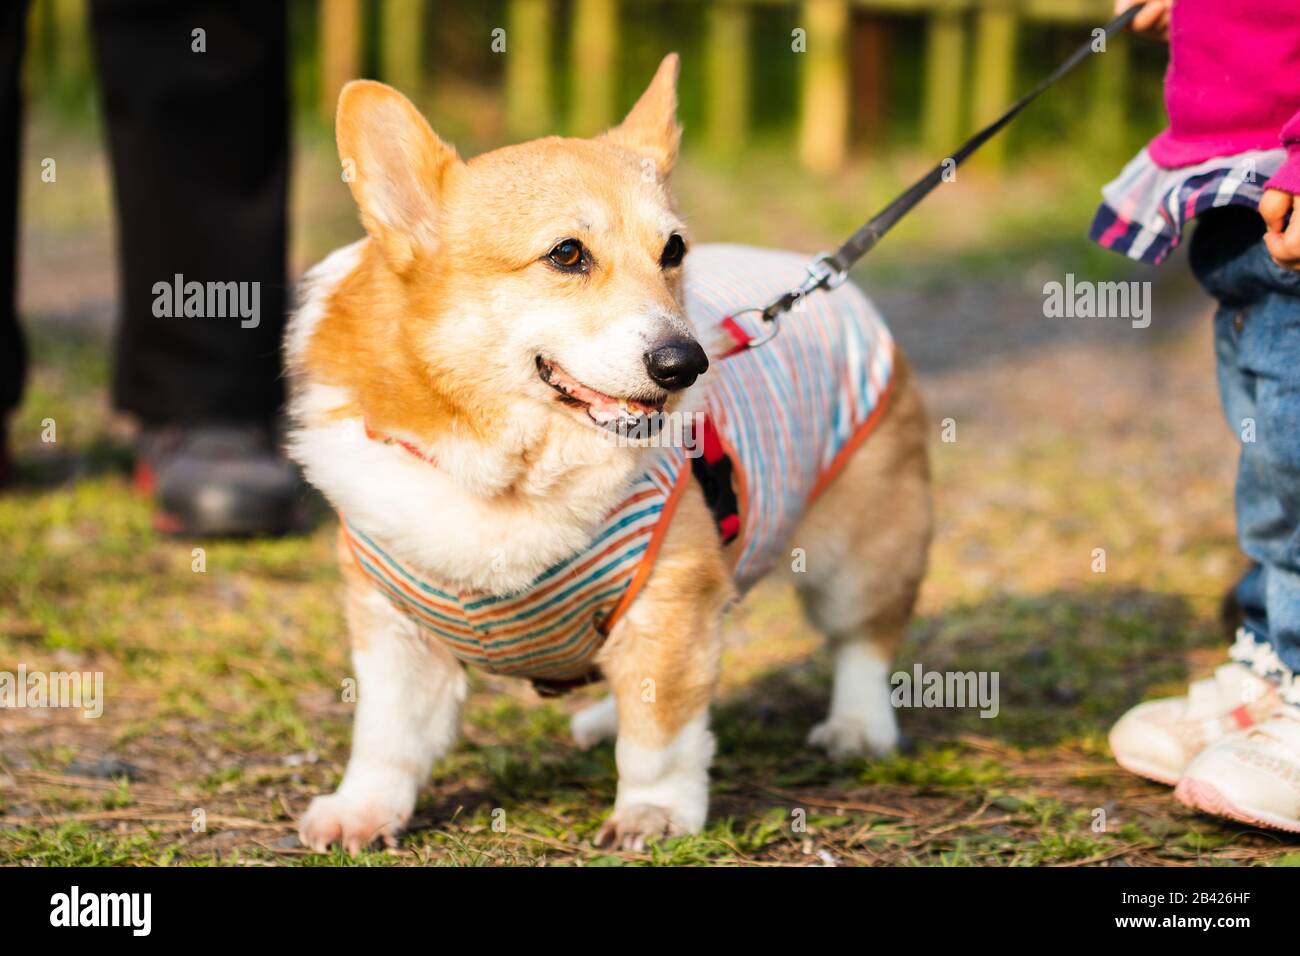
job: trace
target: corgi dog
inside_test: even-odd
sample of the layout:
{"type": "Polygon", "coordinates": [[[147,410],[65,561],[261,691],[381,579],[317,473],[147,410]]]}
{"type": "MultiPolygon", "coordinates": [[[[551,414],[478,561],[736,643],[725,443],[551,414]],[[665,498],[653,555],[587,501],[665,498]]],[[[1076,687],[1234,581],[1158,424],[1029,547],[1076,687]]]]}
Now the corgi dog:
{"type": "Polygon", "coordinates": [[[831,643],[834,673],[829,713],[808,740],[837,758],[889,752],[899,736],[888,685],[889,666],[908,626],[926,563],[932,523],[924,413],[911,370],[866,297],[850,284],[806,297],[768,343],[753,311],[803,279],[805,259],[791,253],[693,243],[668,187],[681,136],[676,119],[677,56],[669,55],[623,123],[592,139],[544,138],[462,160],[399,92],[373,81],[350,82],[340,94],[336,128],[338,151],[367,236],[314,267],[285,339],[291,382],[291,454],[340,515],[339,555],[358,694],[351,756],[337,792],[314,799],[299,824],[305,846],[356,852],[379,840],[392,845],[411,817],[420,785],[455,741],[470,665],[533,679],[544,694],[600,677],[611,695],[572,718],[578,746],[616,737],[617,794],[595,845],[625,849],[701,829],[706,820],[713,741],[707,716],[720,671],[722,614],[753,582],[775,568],[789,575],[815,628],[831,643]]]}

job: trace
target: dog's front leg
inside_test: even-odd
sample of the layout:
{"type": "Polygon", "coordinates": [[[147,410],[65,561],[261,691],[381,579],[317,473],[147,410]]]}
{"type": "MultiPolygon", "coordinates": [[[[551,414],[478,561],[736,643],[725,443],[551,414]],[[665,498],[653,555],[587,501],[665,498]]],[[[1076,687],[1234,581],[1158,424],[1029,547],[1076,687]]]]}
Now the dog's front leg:
{"type": "Polygon", "coordinates": [[[468,690],[463,667],[444,647],[424,634],[363,580],[348,574],[347,610],[358,696],[351,756],[342,782],[336,793],[315,798],[300,822],[299,835],[304,845],[323,853],[335,842],[354,854],[379,839],[391,846],[410,819],[419,786],[425,781],[435,760],[444,755],[456,739],[460,712],[468,690]]]}
{"type": "Polygon", "coordinates": [[[617,708],[616,762],[619,775],[615,808],[596,836],[596,845],[640,851],[648,841],[695,832],[705,823],[708,803],[708,772],[715,744],[708,725],[708,708],[716,683],[721,653],[720,618],[734,588],[698,489],[692,487],[667,535],[658,562],[645,587],[611,634],[600,660],[617,708]]]}

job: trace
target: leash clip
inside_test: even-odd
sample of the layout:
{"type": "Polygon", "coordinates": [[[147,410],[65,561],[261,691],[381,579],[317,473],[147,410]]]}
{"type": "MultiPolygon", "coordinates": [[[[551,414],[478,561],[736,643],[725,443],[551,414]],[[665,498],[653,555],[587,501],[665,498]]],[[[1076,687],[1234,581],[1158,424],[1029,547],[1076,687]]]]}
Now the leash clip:
{"type": "Polygon", "coordinates": [[[752,307],[739,310],[732,314],[731,318],[750,313],[757,313],[769,329],[763,334],[748,340],[746,348],[753,349],[769,343],[779,332],[778,318],[784,313],[789,311],[806,296],[819,290],[831,291],[841,285],[848,277],[848,270],[832,266],[832,253],[820,253],[806,267],[807,276],[799,286],[787,292],[766,307],[752,307]]]}
{"type": "Polygon", "coordinates": [[[754,313],[758,314],[762,323],[769,328],[761,335],[749,338],[744,341],[743,349],[755,349],[769,342],[775,337],[779,330],[776,313],[769,315],[769,308],[755,306],[741,309],[732,313],[729,318],[733,320],[743,315],[754,313]]]}
{"type": "Polygon", "coordinates": [[[832,267],[832,253],[820,253],[806,265],[806,277],[800,285],[786,293],[768,307],[764,314],[774,319],[776,315],[791,310],[808,295],[819,290],[831,291],[843,283],[849,277],[846,269],[832,267]]]}
{"type": "Polygon", "coordinates": [[[774,322],[777,315],[791,310],[808,295],[819,290],[831,291],[841,285],[848,277],[848,270],[832,266],[833,253],[820,253],[806,267],[807,276],[799,286],[786,293],[764,310],[764,318],[774,322]]]}
{"type": "Polygon", "coordinates": [[[831,291],[841,285],[848,278],[848,270],[832,266],[832,253],[820,253],[808,265],[807,270],[809,277],[800,288],[800,294],[806,294],[821,288],[831,291]]]}

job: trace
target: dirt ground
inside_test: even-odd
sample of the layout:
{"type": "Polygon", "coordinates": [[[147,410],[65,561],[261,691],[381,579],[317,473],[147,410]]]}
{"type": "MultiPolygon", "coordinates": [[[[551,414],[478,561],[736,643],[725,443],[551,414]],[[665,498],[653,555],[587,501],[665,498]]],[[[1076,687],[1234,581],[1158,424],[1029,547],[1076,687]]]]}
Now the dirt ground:
{"type": "MultiPolygon", "coordinates": [[[[1208,673],[1225,655],[1217,601],[1241,568],[1231,516],[1234,440],[1217,409],[1206,303],[1177,260],[1152,275],[1111,265],[1117,276],[1154,280],[1152,327],[1137,330],[1121,319],[1045,319],[1042,285],[1076,269],[1093,275],[1096,261],[1077,241],[1090,198],[1075,199],[1060,222],[980,228],[1003,206],[1052,193],[1044,177],[941,194],[859,275],[915,362],[930,411],[938,525],[930,576],[900,669],[997,671],[1000,715],[986,720],[970,709],[907,709],[899,716],[908,741],[899,756],[834,765],[802,744],[828,697],[827,661],[784,589],[763,585],[729,618],[711,817],[706,832],[640,853],[609,854],[590,846],[616,787],[611,748],[580,753],[567,742],[566,715],[598,692],[541,702],[527,686],[476,675],[462,743],[424,788],[413,829],[397,849],[348,859],[299,847],[293,822],[312,796],[337,784],[346,758],[351,707],[340,692],[350,672],[338,606],[330,517],[306,538],[203,544],[206,571],[192,571],[197,543],[159,538],[128,481],[130,428],[106,409],[107,344],[114,294],[106,177],[98,147],[38,126],[27,153],[59,148],[66,189],[27,188],[22,298],[33,339],[35,375],[13,429],[25,482],[0,500],[0,669],[103,671],[106,708],[97,720],[64,710],[16,710],[0,713],[0,862],[27,864],[713,864],[1174,865],[1300,863],[1300,849],[1284,838],[1188,813],[1164,789],[1121,772],[1107,755],[1106,730],[1128,706],[1208,673]],[[58,443],[39,440],[44,419],[57,420],[58,443]],[[1059,246],[1040,239],[1065,227],[1075,237],[1059,246]]],[[[777,199],[760,215],[740,199],[721,201],[728,172],[687,165],[679,185],[700,237],[823,249],[843,225],[834,214],[795,212],[815,189],[850,211],[873,207],[852,175],[777,199]]],[[[356,233],[324,148],[308,141],[300,158],[295,267],[356,233]]],[[[761,169],[742,192],[767,196],[761,169]]],[[[871,195],[890,188],[887,170],[871,195]]]]}

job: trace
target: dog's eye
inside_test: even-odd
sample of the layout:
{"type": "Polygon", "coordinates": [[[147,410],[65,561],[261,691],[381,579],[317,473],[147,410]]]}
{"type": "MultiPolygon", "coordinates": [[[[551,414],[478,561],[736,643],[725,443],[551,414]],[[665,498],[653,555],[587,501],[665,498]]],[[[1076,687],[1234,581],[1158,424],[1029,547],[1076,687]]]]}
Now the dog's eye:
{"type": "Polygon", "coordinates": [[[661,267],[668,268],[680,265],[686,250],[685,242],[679,234],[674,233],[669,238],[661,254],[660,263],[661,267]]]}
{"type": "Polygon", "coordinates": [[[547,258],[552,264],[564,271],[581,271],[584,261],[584,250],[582,244],[574,239],[565,239],[559,243],[548,253],[547,258]]]}

